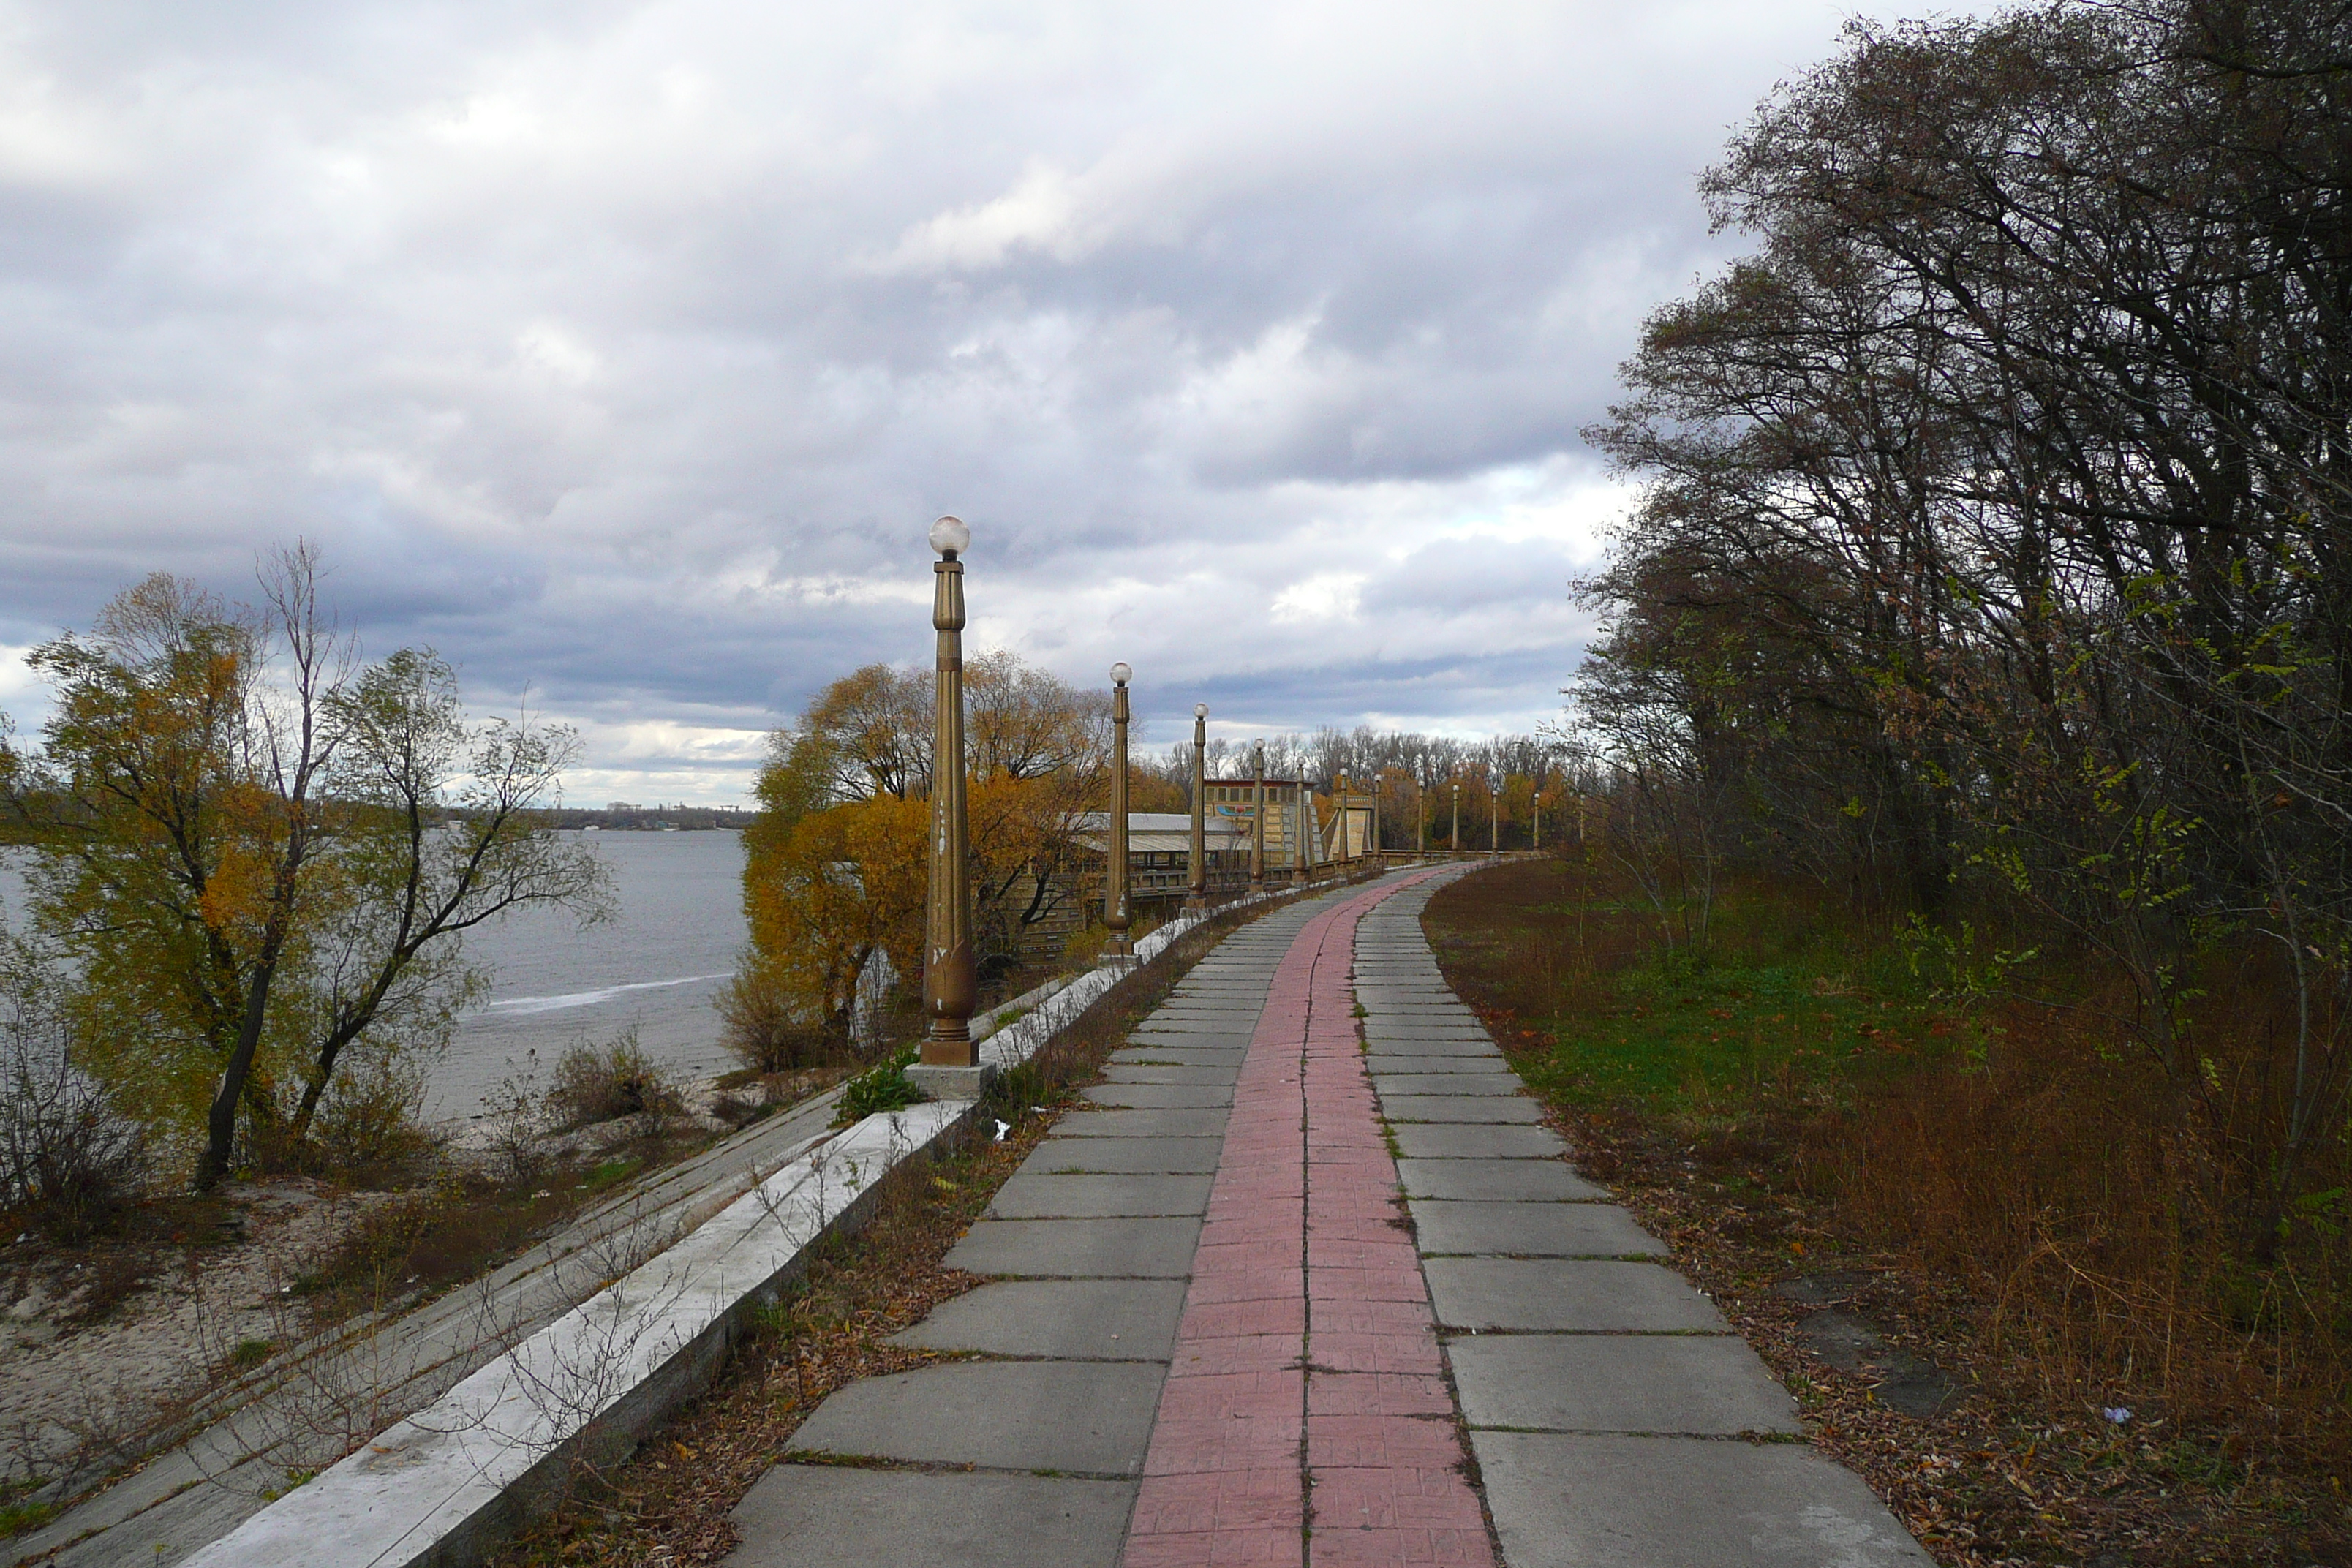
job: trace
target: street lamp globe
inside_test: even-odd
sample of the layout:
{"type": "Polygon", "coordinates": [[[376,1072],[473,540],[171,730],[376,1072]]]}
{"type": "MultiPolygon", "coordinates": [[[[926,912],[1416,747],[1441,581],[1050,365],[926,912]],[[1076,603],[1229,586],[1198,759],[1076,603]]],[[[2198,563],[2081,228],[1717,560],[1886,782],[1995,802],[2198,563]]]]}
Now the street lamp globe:
{"type": "Polygon", "coordinates": [[[1206,702],[1196,703],[1193,712],[1194,717],[1198,720],[1205,720],[1209,710],[1206,702]]]}
{"type": "Polygon", "coordinates": [[[929,541],[934,551],[950,559],[956,558],[970,546],[971,530],[962,521],[950,515],[939,518],[929,529],[929,541]]]}
{"type": "Polygon", "coordinates": [[[1110,669],[1110,676],[1116,685],[1124,686],[1131,680],[1133,672],[1130,666],[1124,661],[1114,663],[1110,669]]]}

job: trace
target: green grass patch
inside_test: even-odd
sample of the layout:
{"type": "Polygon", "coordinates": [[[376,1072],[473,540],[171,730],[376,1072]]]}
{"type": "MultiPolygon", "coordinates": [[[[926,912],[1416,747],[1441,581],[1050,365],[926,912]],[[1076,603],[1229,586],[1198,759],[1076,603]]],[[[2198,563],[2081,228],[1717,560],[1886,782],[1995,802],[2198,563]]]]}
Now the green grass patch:
{"type": "Polygon", "coordinates": [[[1561,867],[1539,864],[1455,885],[1432,904],[1430,920],[1452,963],[1475,971],[1477,992],[1506,1008],[1517,1028],[1515,1064],[1538,1092],[1560,1103],[1589,1107],[1630,1103],[1674,1112],[1723,1106],[1766,1089],[1815,1090],[1907,1070],[1978,1045],[1974,1024],[1936,990],[1902,943],[1861,944],[1841,911],[1801,905],[1765,890],[1727,890],[1717,901],[1705,950],[1663,943],[1655,914],[1561,867]]]}
{"type": "Polygon", "coordinates": [[[608,1160],[591,1169],[578,1185],[583,1191],[600,1192],[625,1180],[645,1167],[645,1162],[641,1157],[631,1155],[608,1160]]]}
{"type": "Polygon", "coordinates": [[[1756,963],[1733,957],[1698,963],[1679,954],[1620,973],[1606,986],[1588,987],[1583,1006],[1540,1021],[1538,1028],[1551,1039],[1548,1053],[1519,1064],[1532,1084],[1570,1102],[1594,1103],[1633,1100],[1662,1107],[1685,1107],[1771,1082],[1825,1081],[1874,1074],[1946,1055],[1964,1042],[1952,1019],[1914,987],[1856,977],[1836,952],[1756,963]]]}
{"type": "Polygon", "coordinates": [[[52,1521],[60,1510],[57,1503],[46,1501],[0,1503],[0,1540],[36,1530],[52,1521]]]}

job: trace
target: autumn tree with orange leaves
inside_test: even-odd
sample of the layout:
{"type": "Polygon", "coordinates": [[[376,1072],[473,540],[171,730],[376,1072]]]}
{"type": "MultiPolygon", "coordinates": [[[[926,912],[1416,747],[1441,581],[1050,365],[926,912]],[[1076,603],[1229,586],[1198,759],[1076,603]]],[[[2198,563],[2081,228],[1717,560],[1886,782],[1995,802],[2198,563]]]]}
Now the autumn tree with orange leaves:
{"type": "MultiPolygon", "coordinates": [[[[755,787],[761,814],[746,836],[745,906],[751,938],[744,962],[721,1005],[737,1053],[758,1067],[780,1068],[846,1049],[860,982],[886,956],[889,973],[910,980],[919,973],[920,931],[928,877],[926,837],[931,772],[932,672],[873,664],[840,678],[814,698],[796,726],[777,731],[755,787]]],[[[1084,855],[1077,823],[1108,797],[1109,700],[995,651],[966,664],[968,808],[978,942],[983,974],[1015,963],[1024,932],[1059,910],[1074,884],[1073,859],[1084,855]]],[[[1181,809],[1163,780],[1135,774],[1136,809],[1181,809]]]]}

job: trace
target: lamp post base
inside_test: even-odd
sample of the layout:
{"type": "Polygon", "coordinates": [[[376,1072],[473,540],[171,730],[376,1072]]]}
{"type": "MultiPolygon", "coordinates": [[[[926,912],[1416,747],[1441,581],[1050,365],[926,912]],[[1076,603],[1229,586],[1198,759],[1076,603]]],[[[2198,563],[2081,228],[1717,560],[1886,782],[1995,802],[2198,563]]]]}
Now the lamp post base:
{"type": "Polygon", "coordinates": [[[994,1064],[981,1063],[971,1066],[951,1066],[918,1063],[906,1068],[906,1078],[931,1101],[975,1100],[984,1096],[998,1073],[994,1064]]]}

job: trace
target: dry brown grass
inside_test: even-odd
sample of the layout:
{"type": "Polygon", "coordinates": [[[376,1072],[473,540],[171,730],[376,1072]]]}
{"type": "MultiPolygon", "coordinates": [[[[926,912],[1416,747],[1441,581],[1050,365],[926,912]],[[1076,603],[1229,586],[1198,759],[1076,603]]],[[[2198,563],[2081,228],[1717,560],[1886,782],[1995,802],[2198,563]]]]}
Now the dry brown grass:
{"type": "Polygon", "coordinates": [[[2212,988],[2195,1024],[2211,1043],[2213,1097],[2189,1102],[2116,1032],[2093,977],[2077,974],[2072,1006],[2007,1002],[1965,1019],[1892,978],[1885,931],[1863,931],[1834,899],[1748,888],[1722,923],[1727,964],[1767,959],[1833,994],[1844,1016],[1772,1024],[1811,1030],[1794,1048],[1759,1058],[1738,1034],[1786,1004],[1709,995],[1719,1037],[1659,1024],[1675,988],[1645,979],[1655,954],[1647,925],[1601,870],[1558,862],[1510,866],[1458,882],[1433,901],[1427,921],[1450,979],[1482,1012],[1568,1128],[1591,1173],[1613,1184],[1798,1392],[1825,1446],[1864,1473],[1946,1563],[2335,1563],[2352,1560],[2344,1485],[2352,1469],[2352,1308],[2341,1237],[2307,1225],[2265,1266],[2250,1256],[2245,1154],[2263,1108],[2232,1103],[2278,1044],[2274,1005],[2249,973],[2212,988]],[[1805,1327],[1819,1303],[1788,1300],[1793,1282],[1875,1325],[1891,1347],[1942,1372],[1967,1397],[1936,1415],[1905,1416],[1874,1396],[1879,1368],[1843,1373],[1822,1361],[1805,1327]],[[1595,1093],[1594,1084],[1643,1082],[1608,1053],[1748,1052],[1706,1072],[1688,1068],[1664,1093],[1595,1093]]]}

